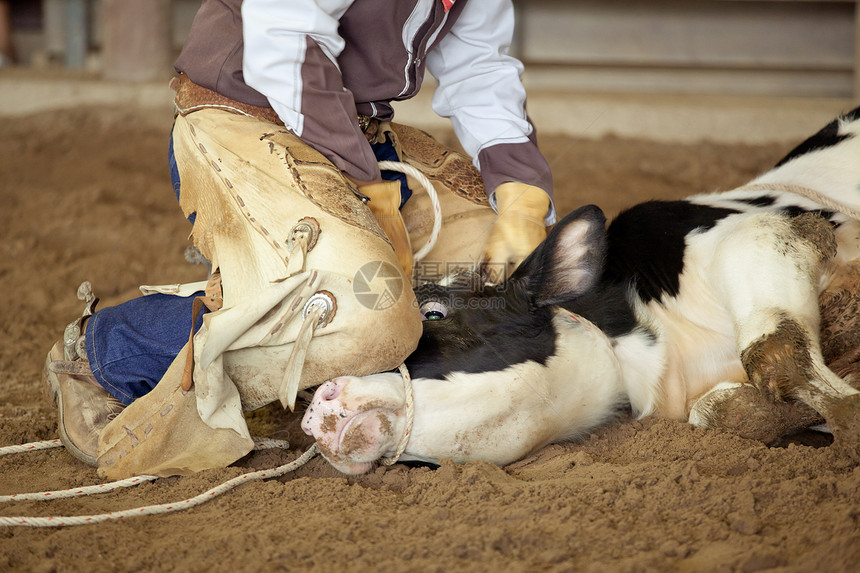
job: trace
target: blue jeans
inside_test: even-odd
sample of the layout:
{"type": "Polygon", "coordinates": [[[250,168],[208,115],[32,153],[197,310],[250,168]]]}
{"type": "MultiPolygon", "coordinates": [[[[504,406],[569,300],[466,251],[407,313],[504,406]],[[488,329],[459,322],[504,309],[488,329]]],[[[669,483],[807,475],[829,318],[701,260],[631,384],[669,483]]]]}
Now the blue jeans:
{"type": "MultiPolygon", "coordinates": [[[[86,347],[91,369],[97,380],[111,395],[124,404],[128,405],[154,388],[189,338],[191,328],[193,296],[187,298],[171,295],[153,294],[130,300],[118,305],[97,311],[86,323],[86,347]]],[[[195,333],[202,324],[202,312],[194,323],[195,333]]]]}
{"type": "MultiPolygon", "coordinates": [[[[395,180],[400,181],[401,187],[401,202],[399,208],[402,209],[406,202],[411,196],[412,192],[407,185],[407,179],[404,173],[390,171],[384,171],[380,174],[383,180],[395,180]]],[[[377,161],[398,161],[396,150],[391,142],[387,141],[384,143],[376,143],[371,145],[377,161]]]]}
{"type": "MultiPolygon", "coordinates": [[[[193,300],[201,292],[189,297],[155,294],[130,300],[113,307],[98,310],[86,323],[86,347],[90,366],[98,382],[119,401],[128,405],[154,388],[189,338],[193,300]]],[[[168,152],[168,163],[174,191],[179,201],[181,183],[173,149],[173,139],[171,134],[168,152]]],[[[401,181],[401,208],[411,194],[404,175],[396,172],[384,172],[382,178],[401,181]]],[[[391,143],[372,145],[378,160],[398,160],[391,143]]],[[[195,333],[202,324],[202,312],[194,324],[195,333]]],[[[196,213],[191,213],[187,219],[194,224],[196,213]]]]}

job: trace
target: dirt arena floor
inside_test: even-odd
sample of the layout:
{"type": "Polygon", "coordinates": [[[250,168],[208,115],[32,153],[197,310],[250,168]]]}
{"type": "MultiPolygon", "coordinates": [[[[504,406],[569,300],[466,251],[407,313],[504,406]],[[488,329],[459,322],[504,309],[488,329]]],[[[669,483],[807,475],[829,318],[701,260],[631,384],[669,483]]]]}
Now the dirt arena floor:
{"type": "MultiPolygon", "coordinates": [[[[860,570],[860,468],[834,456],[822,435],[806,434],[771,446],[662,419],[621,420],[575,443],[549,446],[531,457],[503,468],[485,463],[443,464],[438,468],[394,466],[358,477],[344,478],[319,458],[286,477],[249,483],[196,508],[161,516],[134,517],[96,525],[54,528],[0,527],[0,571],[64,572],[139,571],[514,571],[843,572],[860,570]]],[[[138,295],[137,285],[201,280],[205,271],[183,260],[189,229],[175,203],[165,162],[170,120],[162,114],[77,108],[0,121],[0,359],[0,446],[56,438],[55,410],[43,399],[40,373],[46,352],[80,308],[74,292],[80,280],[89,279],[107,306],[138,295]]],[[[641,199],[674,197],[739,185],[776,162],[795,142],[751,146],[708,143],[677,145],[607,137],[597,140],[545,136],[540,143],[554,170],[559,213],[593,201],[611,215],[641,199]]],[[[291,439],[293,450],[256,452],[229,468],[154,482],[94,497],[0,504],[1,516],[87,515],[187,499],[240,474],[287,463],[310,444],[298,428],[299,419],[269,406],[249,416],[253,434],[291,439]]],[[[0,456],[0,495],[70,488],[99,482],[96,472],[61,449],[0,456]]]]}

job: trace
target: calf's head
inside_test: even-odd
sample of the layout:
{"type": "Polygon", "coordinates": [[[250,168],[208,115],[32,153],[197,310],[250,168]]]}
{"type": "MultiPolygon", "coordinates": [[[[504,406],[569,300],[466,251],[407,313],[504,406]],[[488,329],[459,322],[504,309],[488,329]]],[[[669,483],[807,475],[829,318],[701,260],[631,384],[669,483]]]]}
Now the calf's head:
{"type": "MultiPolygon", "coordinates": [[[[511,462],[552,441],[572,436],[581,425],[594,425],[594,416],[605,416],[604,409],[590,407],[593,401],[611,403],[617,401],[618,368],[605,334],[588,321],[558,306],[587,296],[600,278],[606,248],[604,215],[597,207],[585,206],[562,220],[508,280],[498,285],[447,286],[427,285],[415,290],[425,327],[417,348],[405,362],[414,380],[414,418],[403,460],[437,461],[443,457],[461,461],[477,459],[503,464],[511,462]],[[580,379],[611,382],[583,397],[575,382],[580,379]]],[[[367,471],[374,461],[393,452],[407,428],[406,394],[400,373],[385,373],[364,377],[340,377],[320,385],[302,421],[303,430],[315,436],[322,453],[337,469],[349,474],[367,471]]]]}

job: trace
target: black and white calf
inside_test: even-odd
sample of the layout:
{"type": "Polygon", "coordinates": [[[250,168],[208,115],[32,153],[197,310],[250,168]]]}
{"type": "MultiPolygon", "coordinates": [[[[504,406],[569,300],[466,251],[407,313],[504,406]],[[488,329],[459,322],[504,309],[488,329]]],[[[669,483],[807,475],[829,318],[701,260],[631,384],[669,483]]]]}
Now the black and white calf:
{"type": "MultiPolygon", "coordinates": [[[[414,380],[414,421],[404,459],[512,462],[551,442],[574,439],[629,407],[636,416],[664,416],[711,428],[723,428],[766,441],[826,419],[843,449],[856,459],[860,453],[860,394],[848,384],[860,374],[860,195],[860,107],[828,125],[788,154],[776,167],[740,189],[670,201],[649,201],[623,212],[606,228],[602,211],[587,205],[564,218],[507,282],[473,291],[425,286],[416,293],[426,320],[418,348],[406,362],[414,380]]],[[[320,386],[303,419],[303,429],[316,437],[322,452],[335,467],[347,473],[366,472],[374,461],[392,451],[406,428],[404,387],[398,373],[387,373],[361,378],[341,377],[320,386]]]]}

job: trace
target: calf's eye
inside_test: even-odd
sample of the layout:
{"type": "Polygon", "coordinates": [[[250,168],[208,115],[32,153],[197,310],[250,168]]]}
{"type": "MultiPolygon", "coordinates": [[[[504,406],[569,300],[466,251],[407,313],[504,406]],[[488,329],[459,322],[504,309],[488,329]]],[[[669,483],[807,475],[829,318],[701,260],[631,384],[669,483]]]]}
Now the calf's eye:
{"type": "Polygon", "coordinates": [[[447,315],[447,307],[443,304],[437,301],[424,302],[420,307],[420,312],[423,320],[439,320],[444,319],[447,315]]]}

